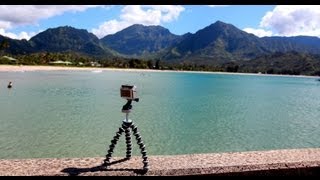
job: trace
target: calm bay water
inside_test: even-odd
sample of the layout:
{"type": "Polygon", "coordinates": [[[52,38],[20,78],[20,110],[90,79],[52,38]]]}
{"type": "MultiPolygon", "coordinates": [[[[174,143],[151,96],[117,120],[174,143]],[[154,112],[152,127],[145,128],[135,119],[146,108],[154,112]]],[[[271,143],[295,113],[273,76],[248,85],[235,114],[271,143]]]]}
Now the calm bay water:
{"type": "MultiPolygon", "coordinates": [[[[121,110],[126,101],[119,96],[119,89],[122,84],[136,84],[141,102],[133,102],[133,111],[130,116],[138,127],[146,146],[149,155],[163,155],[260,150],[297,148],[320,147],[320,82],[310,78],[209,74],[195,73],[155,72],[69,71],[36,71],[32,72],[0,72],[0,159],[21,158],[84,157],[104,157],[112,139],[125,117],[121,110]],[[9,81],[13,81],[13,88],[7,90],[6,86],[9,81]]],[[[116,146],[114,156],[125,156],[125,147],[124,134],[116,146]]],[[[140,155],[135,139],[133,139],[133,155],[140,155]]]]}

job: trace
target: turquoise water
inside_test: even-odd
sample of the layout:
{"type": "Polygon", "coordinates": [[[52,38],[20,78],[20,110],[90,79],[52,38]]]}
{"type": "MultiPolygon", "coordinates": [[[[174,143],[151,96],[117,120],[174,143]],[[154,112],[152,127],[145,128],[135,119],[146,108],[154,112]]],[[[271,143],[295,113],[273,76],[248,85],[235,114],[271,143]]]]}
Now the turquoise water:
{"type": "MultiPolygon", "coordinates": [[[[119,89],[122,84],[136,84],[141,102],[133,102],[133,111],[130,116],[138,127],[146,146],[149,155],[164,155],[261,150],[297,148],[320,147],[320,82],[312,78],[209,74],[196,73],[154,72],[122,72],[104,71],[100,72],[84,71],[37,71],[33,72],[0,72],[0,159],[20,158],[101,157],[106,155],[109,144],[125,117],[121,110],[126,101],[119,96],[119,89]],[[7,90],[6,86],[9,81],[13,81],[13,88],[7,90]]],[[[125,143],[123,134],[115,149],[115,156],[125,156],[125,143]]],[[[135,139],[133,139],[133,155],[140,155],[135,139]]]]}

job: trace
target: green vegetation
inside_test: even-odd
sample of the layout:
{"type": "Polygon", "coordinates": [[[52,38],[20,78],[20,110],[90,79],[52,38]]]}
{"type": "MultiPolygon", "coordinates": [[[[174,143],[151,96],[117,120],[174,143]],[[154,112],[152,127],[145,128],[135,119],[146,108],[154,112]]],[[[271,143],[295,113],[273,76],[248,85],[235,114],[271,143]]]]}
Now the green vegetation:
{"type": "Polygon", "coordinates": [[[45,53],[34,53],[26,55],[22,55],[10,56],[18,60],[13,61],[3,56],[0,59],[0,64],[11,64],[34,65],[50,65],[55,61],[71,62],[72,64],[64,66],[90,67],[95,66],[101,67],[118,68],[152,69],[164,70],[206,71],[232,72],[249,73],[279,74],[300,75],[307,75],[320,76],[320,55],[312,55],[304,53],[291,52],[285,53],[276,53],[259,57],[249,61],[241,60],[218,64],[216,65],[200,64],[190,62],[174,63],[160,60],[148,59],[124,58],[119,57],[107,58],[101,58],[99,59],[74,53],[45,53]]]}

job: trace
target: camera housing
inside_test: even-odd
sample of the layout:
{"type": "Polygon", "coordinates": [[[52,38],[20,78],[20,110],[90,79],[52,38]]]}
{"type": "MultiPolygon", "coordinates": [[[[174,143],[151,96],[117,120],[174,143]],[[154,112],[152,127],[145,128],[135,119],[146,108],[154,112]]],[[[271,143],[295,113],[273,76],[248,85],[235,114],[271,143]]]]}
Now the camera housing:
{"type": "Polygon", "coordinates": [[[120,94],[122,98],[129,100],[135,100],[140,98],[137,98],[137,93],[136,88],[138,88],[134,85],[122,85],[120,89],[120,94]]]}

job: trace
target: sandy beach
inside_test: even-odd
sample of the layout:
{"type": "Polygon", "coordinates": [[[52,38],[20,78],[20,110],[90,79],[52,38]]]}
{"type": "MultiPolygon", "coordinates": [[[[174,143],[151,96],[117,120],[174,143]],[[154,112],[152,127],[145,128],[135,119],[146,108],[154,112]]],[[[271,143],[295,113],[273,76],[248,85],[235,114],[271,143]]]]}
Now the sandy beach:
{"type": "Polygon", "coordinates": [[[295,75],[288,75],[268,74],[244,73],[219,72],[199,71],[185,71],[165,70],[141,69],[131,69],[111,68],[87,67],[76,67],[56,66],[27,66],[19,65],[21,66],[13,65],[0,65],[0,72],[17,72],[38,71],[52,71],[57,70],[62,71],[60,70],[75,71],[79,71],[83,70],[88,71],[112,71],[133,72],[169,72],[182,73],[180,72],[189,73],[195,73],[216,74],[237,75],[243,75],[264,76],[273,76],[290,77],[294,77],[315,78],[320,78],[317,76],[295,75]]]}

